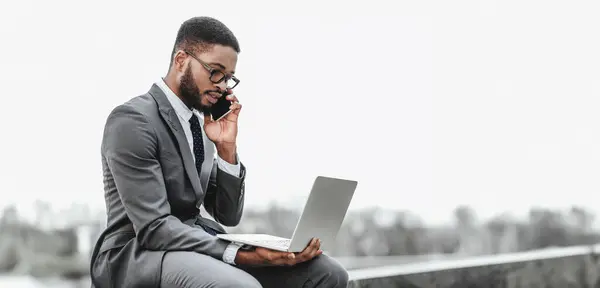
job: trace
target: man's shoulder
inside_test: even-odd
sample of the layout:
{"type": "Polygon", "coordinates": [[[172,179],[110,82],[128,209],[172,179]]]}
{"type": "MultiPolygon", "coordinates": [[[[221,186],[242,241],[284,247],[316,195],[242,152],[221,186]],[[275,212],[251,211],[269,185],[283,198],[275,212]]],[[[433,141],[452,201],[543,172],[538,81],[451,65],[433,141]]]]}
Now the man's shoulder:
{"type": "Polygon", "coordinates": [[[131,98],[125,102],[114,107],[107,116],[104,127],[103,138],[108,138],[116,136],[120,136],[124,133],[134,134],[139,133],[153,133],[157,127],[161,125],[160,113],[156,102],[152,96],[148,93],[131,98]]]}
{"type": "MultiPolygon", "coordinates": [[[[153,98],[150,94],[144,94],[131,98],[123,103],[119,104],[112,109],[108,115],[104,126],[102,150],[109,149],[110,145],[126,145],[125,139],[139,138],[134,141],[140,141],[144,139],[143,135],[151,135],[154,133],[157,123],[161,123],[158,119],[158,110],[157,105],[153,98]],[[115,139],[121,139],[119,143],[115,144],[115,139]]],[[[154,138],[152,135],[149,139],[154,138]]]]}
{"type": "Polygon", "coordinates": [[[142,95],[136,96],[123,103],[120,104],[113,108],[108,117],[109,119],[120,116],[135,115],[142,116],[148,120],[156,118],[158,115],[158,109],[157,104],[153,97],[148,93],[142,95]]]}

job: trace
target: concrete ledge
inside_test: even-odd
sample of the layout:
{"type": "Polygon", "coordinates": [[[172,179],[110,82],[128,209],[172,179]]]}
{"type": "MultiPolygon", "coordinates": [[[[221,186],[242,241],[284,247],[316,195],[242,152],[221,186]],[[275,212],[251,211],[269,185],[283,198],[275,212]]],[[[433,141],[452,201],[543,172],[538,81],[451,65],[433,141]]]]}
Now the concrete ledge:
{"type": "Polygon", "coordinates": [[[593,246],[579,246],[560,248],[551,248],[526,252],[476,257],[456,260],[441,260],[429,262],[353,270],[349,272],[351,281],[350,287],[499,287],[600,287],[600,280],[596,254],[600,249],[599,245],[593,246]]]}

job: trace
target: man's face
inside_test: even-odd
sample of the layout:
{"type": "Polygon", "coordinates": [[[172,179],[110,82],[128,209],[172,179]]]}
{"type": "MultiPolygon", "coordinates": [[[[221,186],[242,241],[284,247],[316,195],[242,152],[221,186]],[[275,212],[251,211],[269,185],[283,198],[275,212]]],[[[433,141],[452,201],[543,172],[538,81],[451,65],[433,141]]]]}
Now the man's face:
{"type": "MultiPolygon", "coordinates": [[[[205,52],[195,54],[196,59],[189,55],[187,57],[184,71],[180,76],[180,81],[179,92],[181,97],[186,104],[202,112],[206,113],[210,112],[210,107],[221,97],[223,92],[227,90],[227,83],[225,80],[218,83],[211,82],[211,72],[206,68],[211,68],[219,71],[227,76],[231,76],[235,71],[237,60],[237,53],[231,47],[215,44],[212,48],[205,52]],[[201,61],[210,67],[204,67],[201,61]]],[[[219,77],[213,77],[214,80],[219,77]]]]}

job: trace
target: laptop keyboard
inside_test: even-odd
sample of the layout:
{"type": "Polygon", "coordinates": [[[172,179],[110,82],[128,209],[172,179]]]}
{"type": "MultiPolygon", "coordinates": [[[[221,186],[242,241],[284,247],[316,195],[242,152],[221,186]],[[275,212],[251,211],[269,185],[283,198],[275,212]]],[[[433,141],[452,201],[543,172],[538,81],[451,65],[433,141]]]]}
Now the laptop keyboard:
{"type": "Polygon", "coordinates": [[[262,240],[258,240],[254,241],[258,244],[261,244],[278,247],[283,247],[287,248],[290,244],[290,240],[286,240],[270,239],[260,239],[262,240]]]}

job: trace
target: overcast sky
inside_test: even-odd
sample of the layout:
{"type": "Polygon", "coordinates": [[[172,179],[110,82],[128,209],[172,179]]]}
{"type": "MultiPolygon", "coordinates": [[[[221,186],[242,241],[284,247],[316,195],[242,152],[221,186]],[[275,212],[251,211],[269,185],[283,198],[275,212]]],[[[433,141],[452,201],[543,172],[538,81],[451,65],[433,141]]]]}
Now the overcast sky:
{"type": "Polygon", "coordinates": [[[181,22],[193,16],[206,15],[221,19],[237,36],[242,48],[235,74],[242,80],[236,94],[244,106],[240,119],[239,154],[247,169],[247,205],[261,208],[273,201],[301,208],[317,174],[359,180],[351,210],[374,206],[413,211],[429,222],[446,221],[455,205],[469,204],[485,217],[504,211],[523,212],[531,206],[566,207],[576,203],[600,213],[600,97],[599,1],[355,1],[298,1],[287,5],[257,1],[154,1],[79,1],[12,1],[0,4],[2,104],[0,154],[2,158],[2,204],[27,205],[36,199],[49,201],[58,208],[74,202],[86,203],[99,210],[104,208],[99,145],[105,120],[112,107],[148,91],[153,82],[165,75],[175,35],[181,22]]]}

